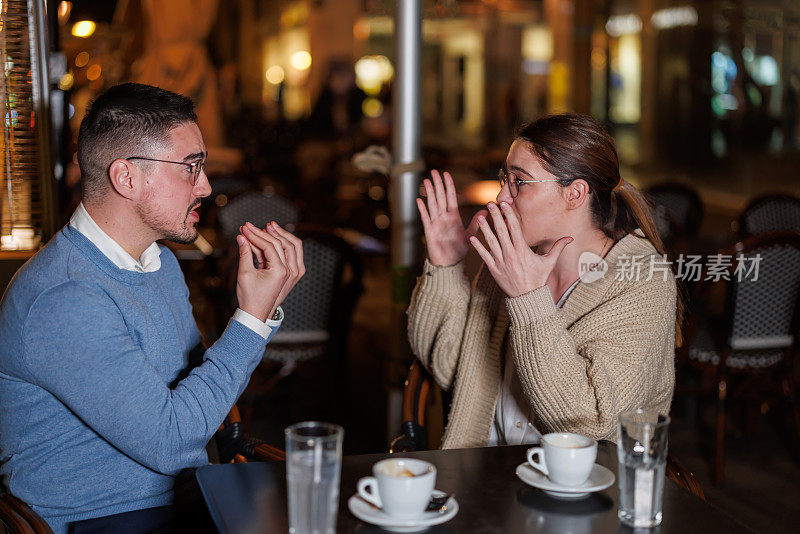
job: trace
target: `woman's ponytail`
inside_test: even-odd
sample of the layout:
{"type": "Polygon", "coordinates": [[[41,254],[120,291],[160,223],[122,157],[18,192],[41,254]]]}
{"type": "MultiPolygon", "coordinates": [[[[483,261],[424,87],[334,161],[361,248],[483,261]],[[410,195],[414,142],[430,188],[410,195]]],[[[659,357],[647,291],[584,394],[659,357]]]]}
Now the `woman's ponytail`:
{"type": "Polygon", "coordinates": [[[618,184],[611,192],[611,202],[615,207],[616,214],[613,220],[609,221],[611,228],[608,229],[613,233],[612,237],[617,240],[639,228],[660,254],[666,254],[665,248],[658,232],[652,213],[652,208],[640,191],[633,185],[621,178],[618,184]]]}

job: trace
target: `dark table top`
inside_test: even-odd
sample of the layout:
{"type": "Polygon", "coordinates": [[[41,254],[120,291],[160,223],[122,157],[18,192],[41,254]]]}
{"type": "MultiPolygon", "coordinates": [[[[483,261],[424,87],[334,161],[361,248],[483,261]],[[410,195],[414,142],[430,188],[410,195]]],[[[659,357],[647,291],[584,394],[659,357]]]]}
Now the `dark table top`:
{"type": "MultiPolygon", "coordinates": [[[[437,489],[454,493],[459,505],[459,512],[451,521],[430,528],[430,534],[486,534],[532,532],[569,534],[635,532],[617,519],[618,484],[577,501],[559,500],[523,483],[515,474],[516,467],[525,460],[526,445],[469,449],[421,451],[398,455],[423,459],[437,466],[437,489]]],[[[283,533],[288,532],[285,469],[283,463],[248,463],[204,466],[197,470],[197,478],[217,527],[222,534],[283,533]]],[[[662,526],[652,532],[688,534],[693,533],[726,533],[741,532],[749,530],[711,505],[701,500],[668,479],[665,483],[662,526]]],[[[353,516],[347,507],[347,501],[355,492],[358,478],[371,475],[371,466],[388,454],[344,456],[342,466],[337,533],[386,533],[379,527],[364,523],[353,516]]],[[[598,449],[598,462],[617,473],[616,447],[613,443],[603,442],[598,449]]]]}

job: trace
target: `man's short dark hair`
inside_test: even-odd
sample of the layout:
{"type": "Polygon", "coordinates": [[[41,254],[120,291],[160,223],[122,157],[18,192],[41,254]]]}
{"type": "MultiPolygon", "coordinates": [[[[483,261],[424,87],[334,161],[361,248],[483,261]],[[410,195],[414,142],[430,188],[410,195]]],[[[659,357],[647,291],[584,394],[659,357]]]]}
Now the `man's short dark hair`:
{"type": "Polygon", "coordinates": [[[113,87],[97,97],[89,106],[80,126],[78,141],[78,159],[82,175],[83,197],[90,197],[105,191],[108,186],[108,171],[111,163],[117,159],[138,156],[147,156],[168,138],[170,130],[187,122],[198,122],[191,98],[156,87],[135,83],[125,83],[113,87]]]}

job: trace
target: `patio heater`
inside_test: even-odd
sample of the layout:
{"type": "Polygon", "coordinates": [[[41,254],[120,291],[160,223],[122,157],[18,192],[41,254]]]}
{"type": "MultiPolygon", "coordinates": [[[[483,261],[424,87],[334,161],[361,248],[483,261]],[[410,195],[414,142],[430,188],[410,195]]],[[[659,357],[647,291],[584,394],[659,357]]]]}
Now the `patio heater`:
{"type": "Polygon", "coordinates": [[[0,0],[0,53],[2,53],[3,75],[0,81],[0,98],[4,120],[0,148],[0,259],[22,260],[31,255],[38,247],[41,241],[50,237],[54,230],[53,186],[51,160],[49,75],[47,56],[48,51],[45,0],[0,0]]]}

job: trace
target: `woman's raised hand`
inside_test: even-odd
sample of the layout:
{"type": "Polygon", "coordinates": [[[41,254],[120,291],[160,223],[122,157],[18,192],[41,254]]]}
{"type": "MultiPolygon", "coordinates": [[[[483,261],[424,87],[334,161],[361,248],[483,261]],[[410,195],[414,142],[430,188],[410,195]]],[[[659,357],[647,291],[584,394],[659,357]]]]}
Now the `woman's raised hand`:
{"type": "Polygon", "coordinates": [[[474,216],[469,226],[465,229],[459,213],[455,187],[452,177],[448,172],[443,172],[443,178],[437,170],[431,170],[431,179],[424,179],[424,185],[427,196],[427,204],[419,197],[416,202],[421,216],[428,249],[428,256],[431,263],[438,266],[446,266],[453,265],[463,260],[469,248],[469,237],[475,234],[477,230],[477,221],[479,216],[486,216],[486,210],[482,210],[474,216]]]}
{"type": "Polygon", "coordinates": [[[545,285],[561,253],[567,245],[573,241],[572,237],[566,236],[555,241],[548,253],[542,255],[535,253],[525,241],[522,232],[520,222],[512,208],[505,201],[499,206],[493,202],[488,205],[494,227],[494,231],[483,216],[479,218],[478,223],[488,246],[488,250],[476,237],[470,236],[470,241],[484,262],[500,288],[510,297],[517,297],[545,285]]]}

